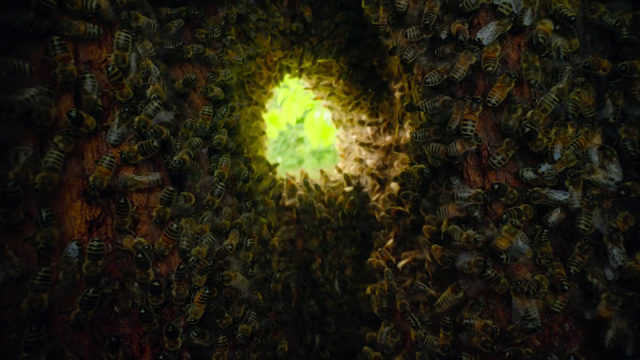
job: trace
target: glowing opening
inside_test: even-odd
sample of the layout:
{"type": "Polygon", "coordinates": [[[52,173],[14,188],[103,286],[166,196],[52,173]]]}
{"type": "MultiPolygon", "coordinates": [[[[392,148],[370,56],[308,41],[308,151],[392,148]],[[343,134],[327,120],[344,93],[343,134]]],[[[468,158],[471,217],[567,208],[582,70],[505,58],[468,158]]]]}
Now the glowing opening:
{"type": "Polygon", "coordinates": [[[280,163],[278,170],[281,174],[289,173],[298,177],[302,168],[313,178],[319,178],[319,170],[323,169],[328,172],[333,172],[334,166],[339,162],[339,156],[335,145],[336,129],[333,124],[330,111],[325,108],[320,100],[315,100],[312,91],[304,89],[307,85],[300,79],[291,77],[288,74],[274,91],[273,96],[267,105],[267,111],[263,116],[266,122],[266,131],[268,139],[267,159],[272,163],[276,162],[280,163]]]}

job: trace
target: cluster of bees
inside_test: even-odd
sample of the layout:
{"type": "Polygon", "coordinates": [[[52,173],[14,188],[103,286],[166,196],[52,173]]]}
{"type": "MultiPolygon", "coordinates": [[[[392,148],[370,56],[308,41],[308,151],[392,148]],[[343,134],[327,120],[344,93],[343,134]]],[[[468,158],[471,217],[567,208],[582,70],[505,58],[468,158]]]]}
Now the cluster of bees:
{"type": "Polygon", "coordinates": [[[3,339],[14,339],[10,356],[27,359],[58,358],[258,359],[289,358],[409,359],[446,358],[569,359],[637,356],[640,259],[636,242],[639,149],[636,110],[640,97],[637,9],[627,0],[611,3],[567,0],[221,1],[210,4],[176,1],[36,0],[7,23],[15,34],[13,52],[0,58],[0,75],[7,83],[0,88],[0,112],[7,123],[7,144],[0,179],[0,218],[5,238],[0,259],[0,282],[3,292],[3,339]],[[289,73],[302,78],[333,112],[343,163],[314,181],[303,170],[299,177],[277,175],[277,165],[266,160],[262,112],[273,88],[289,73]]]}
{"type": "Polygon", "coordinates": [[[555,0],[491,1],[400,0],[394,1],[363,1],[364,10],[379,29],[398,79],[397,137],[361,141],[360,146],[370,151],[393,154],[401,169],[394,175],[380,178],[381,171],[368,173],[375,184],[376,214],[383,226],[368,262],[378,279],[365,290],[380,324],[369,328],[362,351],[363,358],[380,359],[398,356],[421,359],[434,358],[572,359],[597,358],[609,355],[627,358],[638,357],[637,316],[639,254],[636,242],[638,179],[638,69],[637,6],[625,1],[610,2],[555,0]],[[589,333],[581,339],[574,331],[589,333]]]}
{"type": "Polygon", "coordinates": [[[344,275],[339,278],[339,262],[323,261],[313,248],[334,252],[357,242],[367,244],[368,227],[352,228],[349,223],[373,221],[364,189],[325,177],[312,186],[308,176],[299,192],[294,178],[276,178],[276,165],[264,159],[264,127],[261,115],[272,90],[288,73],[309,74],[322,73],[333,81],[371,81],[363,70],[347,72],[351,61],[361,62],[366,53],[350,59],[338,53],[358,39],[358,32],[346,36],[347,20],[361,15],[360,5],[338,6],[339,25],[328,14],[336,14],[330,3],[316,4],[307,1],[288,8],[276,2],[230,1],[195,7],[181,4],[152,5],[145,1],[75,1],[35,0],[12,27],[21,35],[16,52],[0,58],[1,75],[13,84],[0,93],[1,114],[15,127],[3,167],[0,218],[8,241],[2,246],[1,279],[4,288],[20,282],[19,304],[8,305],[7,323],[16,324],[2,338],[16,340],[12,355],[27,359],[56,358],[147,358],[170,359],[200,358],[229,359],[295,357],[321,347],[326,355],[341,348],[333,340],[344,322],[357,332],[354,314],[340,301],[342,318],[318,319],[326,304],[307,309],[307,303],[336,300],[333,295],[356,297],[344,275]],[[304,264],[314,282],[325,284],[301,295],[299,284],[310,280],[297,274],[297,266],[311,258],[317,263],[314,271],[304,264]],[[319,323],[300,334],[295,327],[301,302],[303,317],[319,323]],[[298,225],[302,223],[316,224],[307,229],[318,233],[302,248],[298,225]],[[289,342],[303,342],[305,347],[293,346],[298,355],[291,354],[289,342]],[[332,319],[338,319],[331,334],[324,331],[332,319]],[[354,240],[331,248],[343,236],[354,240]],[[40,55],[31,45],[47,49],[40,55]]]}

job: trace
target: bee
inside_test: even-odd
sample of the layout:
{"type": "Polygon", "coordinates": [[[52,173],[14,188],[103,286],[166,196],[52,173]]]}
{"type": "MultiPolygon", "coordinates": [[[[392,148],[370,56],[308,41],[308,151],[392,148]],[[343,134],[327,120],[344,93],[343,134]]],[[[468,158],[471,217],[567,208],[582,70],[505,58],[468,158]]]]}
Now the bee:
{"type": "Polygon", "coordinates": [[[468,22],[464,20],[457,20],[453,22],[452,21],[450,31],[452,35],[453,36],[458,39],[459,43],[466,43],[469,38],[469,33],[468,22]]]}
{"type": "Polygon", "coordinates": [[[64,19],[59,21],[56,25],[57,30],[64,36],[76,37],[86,39],[93,39],[101,37],[103,33],[103,29],[99,26],[94,24],[82,21],[76,21],[64,19]]]}
{"type": "Polygon", "coordinates": [[[479,146],[483,143],[483,141],[479,134],[473,134],[473,138],[464,139],[460,139],[453,142],[447,146],[447,155],[451,157],[462,156],[467,152],[475,150],[479,146]]]}
{"type": "Polygon", "coordinates": [[[89,179],[89,183],[87,187],[87,194],[90,198],[94,199],[98,198],[100,191],[104,190],[107,186],[114,172],[117,165],[116,163],[116,159],[112,154],[107,154],[102,157],[97,163],[96,168],[94,172],[89,179]]]}
{"type": "Polygon", "coordinates": [[[193,73],[189,73],[183,78],[177,81],[174,85],[175,90],[179,93],[181,94],[185,94],[187,93],[189,89],[193,89],[196,85],[197,79],[196,75],[193,73]]]}
{"type": "Polygon", "coordinates": [[[461,301],[468,286],[468,284],[462,280],[460,280],[450,285],[441,295],[436,301],[433,306],[436,313],[442,313],[446,311],[456,305],[461,301]]]}
{"type": "Polygon", "coordinates": [[[570,54],[577,52],[579,48],[580,44],[578,38],[572,37],[570,40],[558,34],[553,34],[549,41],[549,47],[551,52],[555,59],[558,59],[562,61],[568,61],[570,54]]]}
{"type": "Polygon", "coordinates": [[[157,329],[159,325],[158,319],[151,308],[147,305],[143,305],[139,307],[137,313],[137,317],[141,324],[145,332],[151,332],[157,329]]]}
{"type": "Polygon", "coordinates": [[[612,64],[607,59],[597,58],[590,58],[583,61],[581,65],[582,70],[588,72],[593,73],[599,76],[604,76],[609,74],[612,68],[612,64]]]}
{"type": "Polygon", "coordinates": [[[137,250],[134,255],[134,262],[136,273],[136,279],[139,283],[146,284],[153,280],[155,275],[153,270],[150,256],[148,252],[144,250],[137,250]]]}
{"type": "Polygon", "coordinates": [[[564,293],[556,294],[555,298],[551,303],[549,306],[550,309],[555,312],[560,312],[565,309],[569,300],[570,293],[568,292],[564,293]]]}
{"type": "Polygon", "coordinates": [[[494,41],[494,42],[484,47],[482,57],[481,63],[483,71],[490,73],[494,73],[499,65],[499,58],[501,54],[501,47],[499,41],[494,41]]]}
{"type": "Polygon", "coordinates": [[[200,94],[208,100],[214,102],[223,99],[225,95],[223,90],[220,88],[216,86],[212,85],[203,85],[200,89],[200,94]]]}
{"type": "Polygon", "coordinates": [[[22,309],[25,313],[27,319],[33,319],[38,317],[46,312],[48,305],[48,295],[52,277],[52,271],[50,267],[43,267],[31,276],[28,285],[29,293],[22,303],[22,309]]]}
{"type": "Polygon", "coordinates": [[[153,188],[158,186],[162,184],[162,179],[160,173],[156,172],[148,172],[150,173],[139,174],[141,175],[129,174],[125,174],[120,176],[116,181],[115,187],[121,191],[132,192],[153,188]]]}
{"type": "Polygon", "coordinates": [[[519,148],[519,144],[511,138],[508,138],[504,140],[502,145],[496,151],[492,153],[489,159],[489,164],[493,169],[497,169],[505,165],[511,158],[516,152],[519,148]]]}
{"type": "Polygon", "coordinates": [[[99,96],[99,86],[96,77],[92,73],[85,69],[80,76],[80,96],[81,108],[88,113],[93,115],[95,117],[100,117],[102,113],[102,102],[99,96]]]}
{"type": "Polygon", "coordinates": [[[442,3],[442,0],[427,0],[426,2],[421,21],[423,26],[427,27],[431,27],[434,25],[437,18],[439,14],[442,3]]]}
{"type": "Polygon", "coordinates": [[[158,29],[158,25],[157,21],[149,18],[136,11],[132,11],[124,10],[120,15],[120,22],[126,25],[135,30],[142,30],[148,32],[155,33],[158,29]]]}
{"type": "Polygon", "coordinates": [[[69,48],[64,40],[58,36],[52,36],[49,41],[49,49],[52,56],[58,65],[54,71],[54,76],[61,85],[68,86],[77,79],[77,69],[76,69],[73,56],[69,48]]]}
{"type": "Polygon", "coordinates": [[[492,323],[492,321],[477,317],[468,317],[463,320],[463,326],[465,329],[475,331],[488,337],[494,340],[499,334],[499,328],[492,323]]]}
{"type": "Polygon", "coordinates": [[[28,327],[21,339],[21,352],[20,357],[25,359],[38,357],[43,358],[48,344],[48,335],[46,327],[43,324],[35,323],[28,327]]]}
{"type": "Polygon", "coordinates": [[[591,2],[586,8],[586,15],[588,19],[609,30],[615,30],[619,28],[621,24],[621,19],[616,15],[610,11],[602,4],[595,2],[591,2]]]}
{"type": "Polygon", "coordinates": [[[579,241],[575,244],[574,249],[572,253],[567,261],[567,267],[566,267],[571,275],[575,276],[579,275],[591,254],[593,250],[592,246],[588,242],[583,240],[584,241],[579,241]]]}
{"type": "Polygon", "coordinates": [[[121,360],[123,356],[122,351],[120,348],[120,337],[113,335],[108,336],[103,347],[103,359],[108,360],[121,360]]]}
{"type": "Polygon", "coordinates": [[[556,262],[552,262],[547,270],[548,274],[552,276],[556,284],[557,288],[560,293],[568,293],[571,288],[570,282],[569,282],[563,265],[559,262],[555,261],[556,262]]]}
{"type": "Polygon", "coordinates": [[[624,77],[629,78],[636,78],[640,77],[640,71],[639,73],[640,65],[640,60],[633,60],[631,61],[626,61],[619,63],[616,67],[617,72],[624,77]]]}
{"type": "Polygon", "coordinates": [[[175,303],[181,304],[185,302],[188,298],[190,287],[190,271],[187,265],[180,263],[173,272],[172,277],[172,285],[171,292],[172,298],[175,303]]]}
{"type": "Polygon", "coordinates": [[[60,269],[58,275],[58,279],[63,289],[68,289],[78,284],[79,279],[79,264],[82,244],[78,240],[74,240],[66,246],[63,252],[60,269]]]}
{"type": "Polygon", "coordinates": [[[514,220],[517,221],[528,220],[534,217],[534,211],[533,207],[527,204],[523,204],[516,207],[509,208],[503,212],[504,213],[500,216],[500,220],[503,224],[514,220]]]}
{"type": "Polygon", "coordinates": [[[93,288],[87,288],[82,294],[78,300],[76,308],[72,313],[69,321],[69,325],[74,328],[81,328],[89,324],[92,318],[94,312],[98,305],[100,294],[100,290],[93,288]]]}
{"type": "Polygon", "coordinates": [[[494,107],[497,106],[503,102],[507,95],[513,88],[518,78],[517,74],[512,71],[508,71],[504,74],[499,77],[497,84],[492,88],[487,96],[486,101],[487,105],[494,107]]]}
{"type": "Polygon", "coordinates": [[[410,42],[422,40],[431,36],[431,34],[424,31],[423,32],[423,28],[420,24],[415,26],[411,27],[408,28],[403,31],[402,35],[405,40],[410,42]]]}
{"type": "Polygon", "coordinates": [[[402,63],[407,64],[411,63],[414,61],[423,53],[428,49],[422,42],[414,42],[405,48],[401,55],[402,63]]]}
{"type": "Polygon", "coordinates": [[[499,200],[507,204],[511,205],[515,203],[519,199],[519,195],[518,191],[504,183],[496,182],[491,184],[490,190],[493,196],[499,200]]]}
{"type": "MultiPolygon", "coordinates": [[[[182,28],[185,24],[184,20],[180,19],[175,19],[165,24],[162,29],[164,33],[165,36],[171,36],[175,34],[178,30],[182,28]]],[[[202,29],[198,29],[196,32],[196,38],[200,39],[200,37],[198,37],[198,31],[202,29]]]]}
{"type": "Polygon", "coordinates": [[[117,66],[113,64],[106,66],[107,80],[108,83],[114,91],[116,96],[117,100],[123,103],[128,103],[132,100],[134,96],[133,91],[129,86],[125,80],[124,76],[117,66]]]}
{"type": "Polygon", "coordinates": [[[99,237],[95,237],[90,240],[88,244],[84,262],[82,266],[82,271],[85,279],[94,279],[100,275],[102,270],[102,266],[105,254],[105,244],[103,239],[99,237]]]}
{"type": "Polygon", "coordinates": [[[448,77],[458,84],[468,73],[470,68],[478,59],[478,48],[471,48],[463,51],[460,55],[459,59],[455,64],[448,77]]]}
{"type": "Polygon", "coordinates": [[[500,35],[507,32],[512,27],[513,23],[511,18],[502,18],[488,24],[477,32],[475,39],[478,41],[482,42],[483,45],[488,45],[496,41],[500,35]]]}
{"type": "Polygon", "coordinates": [[[554,28],[554,24],[552,20],[547,18],[545,18],[539,21],[532,34],[533,41],[534,45],[541,47],[547,44],[552,37],[554,28]]]}
{"type": "Polygon", "coordinates": [[[112,57],[115,65],[121,69],[123,69],[129,66],[129,54],[131,53],[133,38],[131,34],[128,30],[117,30],[114,37],[114,48],[112,57]]]}
{"type": "Polygon", "coordinates": [[[617,187],[616,193],[619,198],[634,198],[640,195],[640,185],[636,182],[627,182],[622,184],[617,187]]]}
{"type": "Polygon", "coordinates": [[[435,86],[440,84],[447,78],[447,74],[450,68],[449,64],[446,63],[441,66],[433,70],[426,74],[423,80],[423,85],[429,87],[435,86]]]}
{"type": "Polygon", "coordinates": [[[187,317],[186,322],[192,325],[197,324],[204,314],[207,305],[213,295],[213,293],[209,287],[206,287],[199,290],[197,294],[194,297],[192,302],[187,309],[187,317]]]}
{"type": "Polygon", "coordinates": [[[577,20],[577,16],[575,12],[567,0],[553,0],[550,6],[550,13],[557,23],[564,27],[569,28],[573,28],[577,20]]]}
{"type": "Polygon", "coordinates": [[[460,126],[463,117],[466,112],[471,99],[467,97],[465,97],[456,100],[453,105],[453,111],[449,120],[447,124],[446,129],[447,133],[451,134],[455,133],[460,126]]]}
{"type": "Polygon", "coordinates": [[[461,123],[461,133],[463,137],[467,138],[471,138],[475,132],[477,125],[479,115],[483,108],[484,101],[479,96],[474,96],[471,100],[463,116],[461,123]]]}
{"type": "Polygon", "coordinates": [[[120,154],[121,161],[125,164],[132,164],[137,163],[154,155],[160,150],[160,143],[154,139],[145,140],[123,150],[120,154]]]}
{"type": "Polygon", "coordinates": [[[162,282],[158,279],[154,279],[149,283],[147,292],[148,294],[148,301],[151,306],[155,308],[161,307],[165,300],[164,289],[162,282]]]}
{"type": "Polygon", "coordinates": [[[59,180],[59,176],[62,171],[65,157],[65,154],[55,149],[51,149],[46,154],[42,162],[43,170],[36,176],[35,180],[34,191],[50,192],[56,187],[59,180]]]}
{"type": "Polygon", "coordinates": [[[446,356],[449,352],[451,348],[450,345],[439,337],[433,336],[428,334],[425,338],[424,343],[425,347],[430,350],[436,352],[442,356],[446,356]]]}
{"type": "Polygon", "coordinates": [[[617,215],[615,219],[606,224],[606,229],[607,233],[611,234],[612,233],[616,233],[620,234],[624,233],[630,229],[635,223],[635,217],[628,212],[622,212],[617,215]]]}
{"type": "Polygon", "coordinates": [[[542,72],[540,62],[538,55],[533,52],[528,51],[523,54],[521,63],[523,75],[525,82],[531,87],[535,88],[539,84],[541,77],[542,72]]]}
{"type": "Polygon", "coordinates": [[[535,297],[539,294],[543,292],[547,291],[549,284],[548,278],[544,275],[540,274],[536,274],[527,284],[525,292],[529,297],[535,297]]]}
{"type": "Polygon", "coordinates": [[[169,352],[176,352],[181,348],[183,340],[182,339],[182,328],[177,321],[169,323],[164,327],[162,343],[165,350],[169,352]]]}
{"type": "Polygon", "coordinates": [[[7,57],[0,57],[0,76],[7,77],[13,75],[18,75],[23,76],[28,78],[33,77],[36,73],[36,69],[30,63],[13,58],[7,57]]]}
{"type": "Polygon", "coordinates": [[[200,111],[199,115],[199,119],[196,123],[196,127],[195,128],[196,134],[203,135],[209,134],[208,133],[213,116],[213,109],[211,105],[204,105],[200,111]]]}
{"type": "Polygon", "coordinates": [[[81,12],[90,13],[96,13],[100,10],[101,6],[97,0],[90,0],[86,1],[78,0],[66,0],[65,3],[66,7],[72,10],[81,12]]]}
{"type": "Polygon", "coordinates": [[[66,112],[66,118],[70,125],[82,133],[87,134],[94,132],[97,128],[97,121],[90,115],[80,110],[76,109],[71,109],[66,112]]]}
{"type": "Polygon", "coordinates": [[[447,58],[452,57],[455,55],[459,54],[458,44],[454,43],[448,43],[438,47],[434,52],[437,58],[447,58]]]}
{"type": "Polygon", "coordinates": [[[468,12],[472,12],[479,8],[482,4],[487,2],[484,0],[460,0],[459,5],[459,6],[463,11],[468,12]]]}
{"type": "Polygon", "coordinates": [[[156,254],[163,256],[167,256],[170,252],[175,244],[176,240],[180,234],[180,226],[176,223],[170,223],[164,231],[159,241],[155,245],[155,250],[156,254]]]}
{"type": "Polygon", "coordinates": [[[580,211],[576,217],[575,221],[578,232],[583,235],[588,235],[592,234],[595,229],[593,221],[595,213],[598,207],[598,203],[591,195],[587,195],[581,207],[580,211]]]}

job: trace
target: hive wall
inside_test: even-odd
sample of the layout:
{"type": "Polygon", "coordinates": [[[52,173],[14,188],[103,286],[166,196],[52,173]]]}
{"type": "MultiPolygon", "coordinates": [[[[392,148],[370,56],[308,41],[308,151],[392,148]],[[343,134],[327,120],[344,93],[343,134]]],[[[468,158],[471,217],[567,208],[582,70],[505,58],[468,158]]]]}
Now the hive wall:
{"type": "MultiPolygon", "coordinates": [[[[33,75],[25,64],[4,60],[2,93],[3,133],[2,204],[5,245],[2,261],[3,346],[11,357],[94,358],[102,356],[108,337],[115,336],[121,341],[115,358],[463,358],[600,358],[606,355],[634,357],[637,344],[637,241],[637,165],[637,79],[622,63],[638,58],[634,5],[620,0],[594,16],[595,3],[568,1],[508,1],[500,6],[469,1],[293,1],[186,3],[84,2],[102,11],[73,10],[61,2],[48,20],[42,8],[55,2],[41,0],[32,7],[7,8],[4,26],[18,35],[3,39],[4,56],[24,61],[38,71],[33,75]],[[281,175],[265,158],[263,113],[270,92],[288,73],[302,77],[333,112],[342,160],[336,174],[316,180],[281,175]],[[87,135],[68,122],[67,110],[84,106],[79,79],[66,86],[54,76],[63,56],[50,53],[48,42],[57,34],[69,48],[79,76],[85,68],[97,77],[103,110],[87,135]],[[127,111],[136,125],[150,102],[146,94],[152,83],[160,83],[163,112],[151,121],[166,133],[156,154],[135,164],[125,164],[120,154],[153,135],[127,127],[125,140],[115,146],[108,141],[109,129],[127,111]],[[500,105],[491,108],[485,100],[473,134],[482,141],[463,155],[445,148],[466,136],[459,126],[446,130],[466,96],[486,99],[492,89],[511,70],[519,77],[500,105]],[[120,67],[135,97],[123,102],[106,74],[118,29],[135,34],[128,65],[120,67]],[[39,176],[48,166],[41,161],[54,145],[54,137],[69,136],[76,144],[66,157],[53,191],[38,191],[39,176]],[[146,330],[137,312],[153,302],[134,255],[151,258],[153,277],[163,284],[164,303],[151,307],[158,324],[146,330]],[[505,28],[495,39],[502,46],[497,70],[490,74],[482,64],[483,44],[475,38],[494,20],[505,28]],[[93,199],[87,189],[99,160],[110,152],[118,163],[109,184],[93,199]],[[161,194],[171,187],[194,195],[194,204],[173,204],[169,222],[155,221],[161,194]],[[60,30],[64,18],[99,24],[103,33],[94,39],[79,39],[60,30]],[[81,294],[93,287],[101,294],[86,326],[72,327],[81,294]],[[161,183],[141,191],[123,191],[120,180],[127,175],[160,172],[161,183]],[[89,241],[97,236],[104,241],[104,260],[97,276],[85,278],[89,241]],[[215,111],[211,126],[178,142],[186,118],[198,120],[206,104],[215,111]],[[81,279],[65,287],[60,277],[71,240],[77,240],[81,250],[71,268],[81,279]],[[127,232],[116,229],[115,204],[124,197],[135,206],[133,224],[127,232]],[[536,85],[524,83],[522,58],[527,51],[539,56],[541,79],[536,85]],[[174,301],[175,269],[187,263],[190,292],[184,302],[174,301]],[[172,165],[190,137],[203,139],[186,169],[172,165]],[[165,229],[174,222],[181,230],[168,256],[156,253],[165,229]],[[492,195],[492,185],[498,181],[516,189],[518,200],[507,205],[492,195]],[[549,44],[535,45],[536,27],[547,17],[556,23],[549,44]],[[171,322],[181,329],[182,347],[177,351],[167,350],[164,329],[171,322]],[[604,75],[585,71],[583,60],[594,57],[609,60],[614,67],[604,75]],[[506,209],[524,204],[533,208],[535,215],[512,222],[502,220],[506,209]],[[509,136],[520,148],[496,169],[496,152],[509,136]],[[180,95],[174,83],[192,72],[198,78],[195,87],[180,95]],[[204,315],[189,323],[204,289],[211,292],[204,315]],[[121,17],[132,12],[149,18],[150,29],[129,24],[121,17]],[[455,20],[468,21],[469,39],[460,40],[451,27],[455,20]],[[207,100],[200,89],[213,83],[225,93],[221,99],[207,100]],[[447,78],[437,86],[424,85],[431,72],[442,66],[447,78]],[[521,110],[510,119],[519,127],[510,135],[500,123],[506,111],[521,110]],[[536,294],[520,293],[544,274],[549,286],[536,294]],[[229,81],[206,80],[210,71],[227,69],[234,74],[229,81]],[[202,41],[196,37],[197,30],[217,25],[221,34],[202,41]],[[456,83],[454,73],[468,55],[477,59],[456,83]],[[56,215],[54,226],[44,226],[38,214],[48,206],[56,215]],[[207,234],[213,235],[205,256],[191,252],[207,234]],[[148,40],[157,52],[146,61],[137,46],[148,40]],[[42,85],[53,87],[52,97],[42,88],[32,101],[24,89],[42,85]],[[143,238],[150,246],[139,251],[125,248],[133,238],[143,238]],[[52,269],[51,285],[32,276],[44,267],[52,269]],[[177,18],[186,24],[170,36],[163,26],[177,18]],[[153,73],[148,84],[134,86],[145,65],[153,73]],[[434,5],[440,5],[435,24],[424,24],[424,17],[434,5]],[[474,317],[500,330],[468,329],[474,317]],[[202,44],[208,53],[182,57],[192,44],[202,44]],[[44,312],[28,306],[29,301],[48,295],[44,312]],[[563,58],[558,51],[578,38],[580,47],[563,58]],[[555,208],[567,218],[553,225],[545,215],[555,208]],[[204,347],[193,335],[204,328],[212,337],[204,347]],[[225,130],[229,135],[221,150],[210,146],[225,130]],[[163,49],[163,40],[183,41],[177,51],[163,49]],[[214,202],[210,190],[224,182],[224,194],[214,202]],[[590,249],[581,269],[574,249],[590,249]],[[229,155],[229,170],[216,167],[222,155],[229,155]],[[450,55],[436,56],[446,44],[456,44],[450,55]],[[405,38],[406,30],[414,26],[419,40],[405,38]],[[469,304],[485,304],[477,314],[468,310],[469,304]],[[457,226],[467,233],[461,239],[452,235],[457,226]],[[216,311],[222,309],[231,317],[229,325],[216,311]],[[551,94],[556,94],[557,103],[545,109],[551,94]],[[569,289],[563,287],[561,272],[566,272],[569,289]],[[33,334],[45,328],[47,341],[33,334]],[[425,105],[440,96],[440,106],[425,105]],[[516,11],[498,12],[513,3],[516,11]],[[540,120],[534,110],[547,112],[540,120]]],[[[462,107],[465,118],[474,118],[470,107],[462,107]]]]}

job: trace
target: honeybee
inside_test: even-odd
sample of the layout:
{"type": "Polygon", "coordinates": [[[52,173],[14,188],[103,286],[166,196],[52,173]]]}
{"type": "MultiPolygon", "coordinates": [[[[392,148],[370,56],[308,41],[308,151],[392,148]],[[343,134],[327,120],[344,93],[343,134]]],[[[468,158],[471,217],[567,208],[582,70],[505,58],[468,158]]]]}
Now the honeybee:
{"type": "Polygon", "coordinates": [[[464,20],[457,20],[453,22],[452,21],[450,31],[452,35],[453,36],[458,39],[459,43],[466,43],[469,38],[469,33],[468,22],[464,20]]]}
{"type": "Polygon", "coordinates": [[[423,12],[421,21],[424,26],[428,27],[432,27],[436,20],[439,14],[442,2],[439,0],[426,0],[425,7],[423,12]]]}
{"type": "Polygon", "coordinates": [[[581,67],[584,71],[588,72],[593,73],[600,76],[604,76],[609,74],[612,68],[612,64],[607,59],[597,58],[590,58],[582,61],[581,67]]]}
{"type": "Polygon", "coordinates": [[[203,85],[200,89],[200,94],[208,100],[214,102],[223,99],[225,95],[223,90],[220,88],[216,86],[212,85],[203,85]]]}
{"type": "Polygon", "coordinates": [[[69,322],[69,325],[74,328],[81,328],[89,324],[92,318],[94,312],[97,307],[100,295],[100,290],[93,288],[87,288],[82,294],[78,300],[76,308],[71,315],[69,322]]]}
{"type": "Polygon", "coordinates": [[[549,41],[549,49],[554,57],[562,61],[568,61],[570,54],[577,52],[580,46],[579,40],[574,37],[568,39],[554,32],[549,41]]]}
{"type": "Polygon", "coordinates": [[[153,188],[158,186],[162,184],[162,179],[160,173],[156,172],[151,172],[137,175],[133,174],[124,174],[117,178],[115,187],[121,191],[132,192],[153,188]]]}
{"type": "Polygon", "coordinates": [[[128,103],[133,99],[134,95],[132,90],[129,86],[125,80],[124,76],[115,64],[111,64],[106,66],[107,80],[108,83],[114,91],[116,97],[120,102],[124,103],[128,103]]]}
{"type": "Polygon", "coordinates": [[[491,185],[490,190],[492,194],[499,200],[507,204],[511,205],[515,203],[519,199],[519,195],[518,191],[504,183],[496,182],[491,185]]]}
{"type": "Polygon", "coordinates": [[[492,88],[487,96],[486,101],[487,105],[494,107],[497,106],[503,102],[507,95],[513,88],[518,78],[517,74],[512,71],[508,71],[504,74],[499,77],[497,84],[492,88]]]}
{"type": "Polygon", "coordinates": [[[112,154],[107,154],[102,157],[97,163],[96,168],[94,172],[89,179],[89,183],[87,187],[87,194],[90,198],[95,199],[99,196],[100,192],[106,188],[114,172],[117,165],[116,163],[116,159],[112,154]]]}
{"type": "Polygon", "coordinates": [[[474,150],[483,143],[483,141],[479,134],[474,134],[472,138],[464,139],[460,139],[453,142],[447,146],[447,155],[451,157],[462,156],[466,153],[474,150]]]}
{"type": "Polygon", "coordinates": [[[447,74],[451,66],[449,63],[446,63],[441,66],[437,68],[426,74],[423,80],[423,85],[428,87],[435,86],[440,84],[447,78],[448,74],[447,74]]]}
{"type": "Polygon", "coordinates": [[[567,269],[571,275],[576,276],[581,272],[585,265],[593,250],[592,246],[588,242],[583,240],[577,242],[572,253],[567,261],[567,269]]]}
{"type": "Polygon", "coordinates": [[[58,64],[54,72],[54,76],[61,85],[68,86],[76,80],[77,76],[77,71],[72,53],[64,40],[58,36],[52,36],[49,41],[49,49],[52,56],[58,64]]]}
{"type": "Polygon", "coordinates": [[[133,164],[139,162],[152,156],[156,154],[160,149],[160,143],[154,139],[145,140],[123,150],[120,154],[121,161],[125,164],[133,164]]]}
{"type": "Polygon", "coordinates": [[[459,5],[459,6],[462,10],[466,12],[470,12],[474,11],[480,7],[483,3],[487,3],[487,1],[485,0],[460,0],[459,5]]]}
{"type": "Polygon", "coordinates": [[[72,37],[76,37],[86,39],[94,39],[102,36],[103,32],[102,28],[100,26],[90,23],[82,21],[77,21],[64,19],[59,21],[56,25],[56,29],[63,35],[72,37]]]}
{"type": "Polygon", "coordinates": [[[477,125],[479,115],[483,108],[484,101],[479,96],[474,96],[469,104],[465,113],[463,116],[461,124],[461,133],[463,137],[467,138],[471,138],[475,132],[477,125]]]}
{"type": "Polygon", "coordinates": [[[529,297],[535,297],[539,294],[543,292],[547,291],[549,284],[548,278],[544,275],[540,274],[535,274],[532,278],[527,284],[525,292],[529,297]]]}
{"type": "Polygon", "coordinates": [[[552,37],[554,28],[554,24],[552,20],[547,18],[545,18],[539,21],[532,34],[533,41],[534,45],[539,46],[543,46],[547,44],[552,37]]]}
{"type": "Polygon", "coordinates": [[[103,239],[99,237],[95,237],[90,240],[88,244],[84,262],[82,266],[82,271],[85,279],[90,280],[94,280],[101,274],[102,268],[102,264],[104,259],[105,253],[105,244],[103,239]]]}
{"type": "Polygon", "coordinates": [[[453,105],[453,111],[449,120],[447,124],[446,129],[447,133],[453,134],[457,131],[460,126],[463,117],[471,100],[469,97],[465,97],[456,100],[453,105]]]}
{"type": "Polygon", "coordinates": [[[511,138],[508,138],[504,140],[502,145],[496,151],[492,153],[489,159],[489,164],[493,169],[497,169],[505,165],[511,158],[516,152],[519,148],[519,144],[511,138]]]}
{"type": "Polygon", "coordinates": [[[494,41],[494,42],[484,47],[483,52],[481,63],[483,71],[490,73],[494,73],[499,65],[499,59],[501,55],[501,47],[499,41],[494,41]]]}
{"type": "Polygon", "coordinates": [[[459,280],[450,285],[441,295],[436,301],[433,306],[436,313],[442,313],[446,311],[452,307],[456,305],[461,301],[468,286],[466,282],[462,280],[459,280]]]}
{"type": "Polygon", "coordinates": [[[500,35],[509,31],[513,24],[512,19],[510,18],[501,18],[501,19],[491,22],[478,31],[475,38],[478,41],[482,42],[483,45],[488,45],[496,41],[500,35]]]}
{"type": "Polygon", "coordinates": [[[137,317],[141,324],[145,332],[151,332],[157,329],[159,325],[158,319],[154,313],[152,308],[146,305],[143,305],[138,308],[137,317]]]}
{"type": "Polygon", "coordinates": [[[541,80],[541,73],[542,73],[539,56],[533,52],[527,51],[523,55],[521,62],[522,70],[524,79],[527,84],[531,87],[535,88],[541,80]]]}
{"type": "Polygon", "coordinates": [[[573,28],[577,20],[577,16],[575,12],[571,6],[568,0],[552,0],[550,7],[550,13],[562,27],[573,28]]]}
{"type": "Polygon", "coordinates": [[[617,215],[615,219],[611,221],[606,225],[606,229],[608,233],[616,233],[621,234],[627,231],[635,224],[635,217],[628,212],[622,212],[617,215]]]}
{"type": "Polygon", "coordinates": [[[131,53],[133,38],[132,34],[127,30],[117,30],[114,37],[114,48],[112,56],[115,65],[122,69],[128,67],[129,63],[129,54],[131,53]]]}
{"type": "Polygon", "coordinates": [[[142,30],[145,32],[153,33],[157,32],[158,28],[158,24],[156,20],[151,19],[145,16],[138,12],[134,11],[124,10],[120,15],[119,19],[121,24],[125,24],[132,29],[137,30],[142,30]]]}
{"type": "Polygon", "coordinates": [[[465,50],[461,53],[459,58],[455,64],[449,75],[452,80],[457,83],[464,79],[468,73],[470,68],[478,59],[478,48],[473,47],[473,48],[465,50]]]}
{"type": "Polygon", "coordinates": [[[468,317],[463,320],[463,326],[465,329],[475,331],[488,337],[494,340],[498,336],[500,331],[498,327],[494,325],[492,321],[485,319],[477,317],[468,317]]]}

